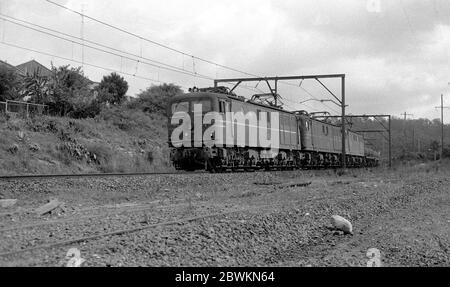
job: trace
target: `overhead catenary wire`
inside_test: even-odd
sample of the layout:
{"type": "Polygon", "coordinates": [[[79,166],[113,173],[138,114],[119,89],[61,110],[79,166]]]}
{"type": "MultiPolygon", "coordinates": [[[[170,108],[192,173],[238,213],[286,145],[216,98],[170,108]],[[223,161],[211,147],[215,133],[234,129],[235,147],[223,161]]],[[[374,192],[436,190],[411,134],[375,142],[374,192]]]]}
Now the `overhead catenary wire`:
{"type": "MultiPolygon", "coordinates": [[[[142,49],[139,56],[128,52],[104,45],[100,43],[71,35],[60,31],[39,25],[23,20],[12,17],[7,15],[1,14],[1,16],[10,18],[16,21],[20,22],[49,31],[72,38],[83,41],[81,43],[44,31],[37,29],[3,18],[2,19],[11,23],[49,35],[66,41],[70,41],[72,45],[75,44],[102,52],[111,54],[121,58],[121,66],[122,66],[123,57],[136,62],[136,69],[140,62],[159,69],[163,69],[192,76],[210,80],[214,78],[201,74],[196,71],[195,64],[195,59],[213,64],[217,67],[220,67],[231,70],[248,75],[255,76],[256,75],[233,68],[223,65],[174,49],[163,44],[162,47],[181,53],[183,56],[188,56],[192,57],[193,63],[193,72],[187,71],[178,67],[163,63],[155,60],[142,57],[142,49]],[[142,58],[149,61],[149,62],[142,61],[115,53],[85,44],[84,42],[87,42],[97,46],[138,58],[142,58]],[[152,64],[154,63],[158,63],[160,65],[152,64]]],[[[52,1],[46,1],[69,10],[79,15],[100,23],[107,26],[137,37],[140,41],[144,40],[158,45],[161,44],[149,39],[148,39],[112,25],[73,10],[62,5],[60,5],[52,1]]],[[[326,107],[331,110],[336,111],[324,103],[320,102],[326,107]]],[[[297,87],[297,85],[281,82],[284,84],[297,87]]],[[[123,73],[122,68],[120,69],[123,74],[127,74],[133,76],[136,74],[123,73]]],[[[157,82],[160,82],[158,73],[158,79],[152,79],[157,82]]],[[[84,65],[84,57],[80,64],[84,65]]],[[[253,90],[248,87],[243,87],[244,89],[253,90]]],[[[317,99],[312,94],[308,92],[309,95],[317,99]]],[[[91,62],[88,66],[95,66],[91,62]]],[[[113,70],[108,68],[107,68],[107,70],[113,70]]],[[[301,88],[306,91],[302,86],[301,88]]]]}
{"type": "MultiPolygon", "coordinates": [[[[300,105],[304,106],[310,109],[311,109],[311,111],[315,110],[315,108],[310,105],[305,103],[301,103],[300,105]]],[[[287,98],[284,98],[284,100],[285,100],[291,103],[291,104],[298,105],[299,105],[299,103],[291,100],[287,98]]]]}
{"type": "MultiPolygon", "coordinates": [[[[108,49],[114,50],[118,52],[134,56],[135,58],[133,58],[102,49],[69,39],[35,28],[27,26],[23,24],[12,21],[1,16],[5,16],[20,22],[25,22],[30,25],[39,27],[46,30],[50,30],[68,37],[74,38],[80,40],[81,38],[35,24],[22,20],[8,16],[9,15],[0,14],[0,19],[2,19],[19,26],[38,32],[69,42],[73,45],[75,44],[109,54],[119,57],[122,62],[124,58],[132,61],[136,62],[135,70],[135,74],[126,73],[122,71],[117,71],[128,75],[135,76],[136,74],[139,63],[143,63],[148,65],[159,69],[163,69],[191,76],[198,78],[209,80],[214,80],[214,78],[201,74],[197,72],[193,73],[188,71],[177,70],[176,71],[177,67],[171,68],[150,63],[137,59],[136,58],[141,58],[140,56],[110,47],[90,40],[82,39],[82,41],[91,43],[95,45],[104,47],[108,49]]],[[[153,80],[157,82],[162,83],[159,78],[159,73],[158,78],[153,80]]],[[[79,63],[83,65],[85,63],[82,61],[72,61],[79,63]]],[[[59,57],[68,60],[70,59],[63,57],[59,57]]],[[[248,89],[248,87],[240,87],[243,88],[248,89]]],[[[89,66],[93,66],[92,62],[89,66]]],[[[106,70],[114,70],[109,68],[106,70]]],[[[163,63],[161,64],[168,65],[163,63]]],[[[182,88],[188,89],[184,87],[182,88]]]]}
{"type": "MultiPolygon", "coordinates": [[[[50,53],[37,50],[13,44],[3,41],[0,43],[11,47],[28,51],[59,59],[77,63],[82,65],[82,62],[78,60],[72,59],[65,57],[60,56],[50,53]]],[[[130,73],[122,72],[117,70],[102,66],[85,62],[84,63],[85,65],[100,69],[102,69],[110,72],[114,72],[146,80],[154,82],[164,83],[163,82],[150,78],[137,75],[134,75],[130,73]]]]}
{"type": "Polygon", "coordinates": [[[150,43],[169,50],[195,59],[209,64],[216,65],[222,68],[237,72],[251,76],[258,76],[232,67],[231,67],[202,58],[174,48],[169,46],[147,38],[126,30],[93,17],[80,12],[60,4],[50,0],[44,0],[47,2],[54,5],[66,10],[84,17],[90,20],[106,26],[108,27],[129,35],[150,43]]]}
{"type": "MultiPolygon", "coordinates": [[[[310,92],[304,88],[305,87],[300,86],[301,89],[310,96],[320,102],[321,100],[316,97],[310,92]]],[[[339,112],[335,110],[336,109],[330,107],[330,106],[323,102],[321,102],[322,104],[331,110],[336,113],[340,113],[339,112]]]]}
{"type": "MultiPolygon", "coordinates": [[[[170,71],[175,72],[206,79],[209,80],[213,80],[213,78],[198,73],[194,74],[187,71],[177,70],[174,68],[162,66],[140,60],[138,55],[136,55],[123,51],[110,47],[91,41],[84,39],[82,41],[91,43],[95,45],[100,46],[116,51],[120,53],[131,55],[135,58],[129,56],[125,56],[114,52],[109,51],[96,47],[87,44],[82,42],[79,42],[63,37],[35,28],[19,23],[13,21],[2,17],[4,15],[0,13],[0,19],[5,20],[16,25],[53,37],[70,43],[75,44],[105,53],[107,53],[121,58],[122,59],[127,59],[132,61],[139,62],[157,68],[164,69],[170,71]]],[[[66,34],[69,37],[82,40],[80,38],[66,34]]],[[[55,31],[57,33],[61,32],[55,31]]]]}
{"type": "MultiPolygon", "coordinates": [[[[82,61],[76,60],[46,52],[17,45],[3,41],[2,40],[1,44],[11,47],[28,51],[40,54],[46,56],[59,59],[68,61],[80,64],[83,64],[82,61]]],[[[149,81],[163,84],[164,82],[160,80],[147,77],[141,76],[134,74],[125,72],[110,68],[87,62],[84,62],[84,66],[85,65],[95,68],[105,70],[110,72],[114,72],[125,75],[149,81]]],[[[189,88],[182,85],[178,85],[181,87],[187,90],[189,88]]]]}
{"type": "MultiPolygon", "coordinates": [[[[216,65],[216,67],[220,67],[228,70],[240,73],[248,76],[257,77],[261,77],[261,76],[238,69],[215,62],[201,57],[196,56],[191,54],[169,46],[142,36],[124,29],[91,16],[85,14],[85,13],[77,11],[61,4],[55,2],[51,0],[43,0],[60,8],[68,11],[90,20],[121,32],[137,38],[142,41],[145,41],[152,44],[160,47],[180,54],[184,56],[192,57],[192,59],[204,62],[212,65],[216,65]]],[[[283,84],[294,86],[297,87],[299,86],[288,83],[280,82],[283,84]]],[[[327,105],[325,103],[321,102],[324,106],[336,112],[327,105]]],[[[195,61],[194,63],[194,73],[197,74],[197,72],[195,69],[195,61]]]]}
{"type": "MultiPolygon", "coordinates": [[[[0,16],[8,18],[18,22],[24,23],[28,25],[32,26],[48,31],[61,35],[86,42],[103,48],[109,49],[116,52],[121,53],[138,58],[144,59],[150,62],[160,65],[167,66],[168,68],[177,69],[186,72],[190,72],[184,68],[183,64],[183,68],[181,68],[152,59],[135,54],[122,50],[109,46],[102,44],[98,42],[86,39],[83,39],[79,37],[66,33],[47,27],[37,24],[21,19],[0,13],[0,16]]],[[[184,64],[184,60],[183,63],[184,64]]]]}

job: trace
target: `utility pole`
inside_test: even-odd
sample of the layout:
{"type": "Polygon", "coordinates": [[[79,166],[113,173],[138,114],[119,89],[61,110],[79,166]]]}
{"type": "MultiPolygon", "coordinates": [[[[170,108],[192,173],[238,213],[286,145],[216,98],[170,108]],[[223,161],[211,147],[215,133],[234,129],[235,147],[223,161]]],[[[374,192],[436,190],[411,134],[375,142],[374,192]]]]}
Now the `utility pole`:
{"type": "Polygon", "coordinates": [[[441,147],[440,160],[442,160],[444,144],[444,129],[443,112],[443,108],[444,110],[443,103],[443,94],[441,94],[441,147]]]}
{"type": "Polygon", "coordinates": [[[444,107],[443,102],[443,94],[441,94],[441,106],[439,107],[434,107],[436,108],[440,108],[441,110],[441,145],[440,154],[440,158],[442,161],[444,146],[444,127],[443,112],[444,108],[447,109],[449,109],[450,107],[444,107]]]}
{"type": "Polygon", "coordinates": [[[346,167],[346,129],[345,125],[346,121],[345,108],[346,107],[345,100],[345,74],[330,74],[326,75],[302,75],[298,76],[268,77],[242,78],[216,79],[214,81],[214,87],[217,87],[219,83],[227,82],[229,83],[233,82],[236,83],[230,91],[231,92],[241,84],[240,83],[253,81],[254,82],[259,82],[263,81],[266,82],[271,94],[276,101],[278,95],[277,92],[277,81],[295,80],[299,80],[312,79],[318,82],[333,96],[336,101],[332,100],[318,100],[322,102],[325,101],[330,101],[338,105],[341,109],[341,115],[337,116],[342,120],[341,127],[341,146],[342,150],[341,155],[341,167],[344,168],[346,167]],[[340,99],[325,85],[319,80],[325,78],[341,78],[341,97],[340,99]],[[272,88],[269,81],[275,81],[275,89],[272,88]]]}
{"type": "MultiPolygon", "coordinates": [[[[407,112],[403,112],[405,113],[400,114],[404,116],[403,129],[403,131],[405,143],[403,146],[404,150],[405,153],[409,145],[407,142],[406,126],[406,122],[407,116],[413,116],[413,114],[408,114],[407,112]]],[[[414,146],[413,149],[414,151],[414,146]]],[[[413,140],[414,142],[414,139],[413,140]]]]}
{"type": "Polygon", "coordinates": [[[346,167],[346,146],[345,142],[346,138],[345,121],[345,75],[341,77],[341,103],[340,101],[341,107],[341,122],[342,120],[341,127],[341,133],[342,149],[341,153],[342,161],[341,166],[344,170],[346,167]]]}
{"type": "Polygon", "coordinates": [[[406,117],[409,116],[413,116],[413,114],[408,114],[405,112],[402,114],[400,114],[404,116],[404,121],[406,121],[406,117]]]}
{"type": "Polygon", "coordinates": [[[392,147],[391,132],[391,115],[389,115],[388,118],[389,119],[388,126],[388,134],[389,150],[389,167],[392,167],[392,155],[391,151],[392,147]]]}

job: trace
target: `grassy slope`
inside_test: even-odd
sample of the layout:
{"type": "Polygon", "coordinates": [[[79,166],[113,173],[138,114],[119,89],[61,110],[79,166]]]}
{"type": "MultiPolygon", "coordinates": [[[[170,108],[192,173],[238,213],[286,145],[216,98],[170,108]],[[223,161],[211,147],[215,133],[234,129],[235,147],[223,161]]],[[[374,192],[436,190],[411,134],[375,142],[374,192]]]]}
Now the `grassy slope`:
{"type": "Polygon", "coordinates": [[[168,158],[166,119],[160,115],[149,115],[137,110],[121,109],[110,109],[103,111],[101,115],[94,119],[84,119],[80,120],[47,116],[43,116],[27,119],[16,116],[10,116],[0,115],[0,175],[15,174],[107,172],[162,171],[171,169],[168,158]]]}

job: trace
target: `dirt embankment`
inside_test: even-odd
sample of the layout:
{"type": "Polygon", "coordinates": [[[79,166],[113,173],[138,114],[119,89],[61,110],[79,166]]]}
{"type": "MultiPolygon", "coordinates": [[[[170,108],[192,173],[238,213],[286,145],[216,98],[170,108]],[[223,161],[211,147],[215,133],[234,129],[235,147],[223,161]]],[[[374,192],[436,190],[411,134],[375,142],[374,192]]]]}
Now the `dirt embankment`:
{"type": "Polygon", "coordinates": [[[166,119],[161,116],[131,110],[116,114],[111,111],[107,118],[99,116],[94,119],[75,119],[45,116],[38,116],[27,119],[17,116],[0,114],[0,175],[21,174],[79,173],[100,172],[140,172],[170,169],[168,148],[166,142],[167,137],[166,124],[166,119]]]}

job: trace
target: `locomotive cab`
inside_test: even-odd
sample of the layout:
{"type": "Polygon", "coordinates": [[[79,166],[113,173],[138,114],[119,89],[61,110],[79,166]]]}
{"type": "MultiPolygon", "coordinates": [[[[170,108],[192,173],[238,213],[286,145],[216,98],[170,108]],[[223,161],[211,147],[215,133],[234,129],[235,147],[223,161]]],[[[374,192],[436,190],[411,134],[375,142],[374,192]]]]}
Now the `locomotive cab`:
{"type": "Polygon", "coordinates": [[[168,122],[168,142],[171,149],[171,159],[177,169],[203,169],[206,161],[210,156],[205,145],[210,146],[214,146],[215,134],[213,133],[208,136],[204,136],[205,132],[210,126],[214,124],[214,120],[209,124],[203,122],[204,117],[207,113],[221,110],[221,95],[205,92],[193,92],[177,96],[171,99],[167,108],[168,122]]]}

